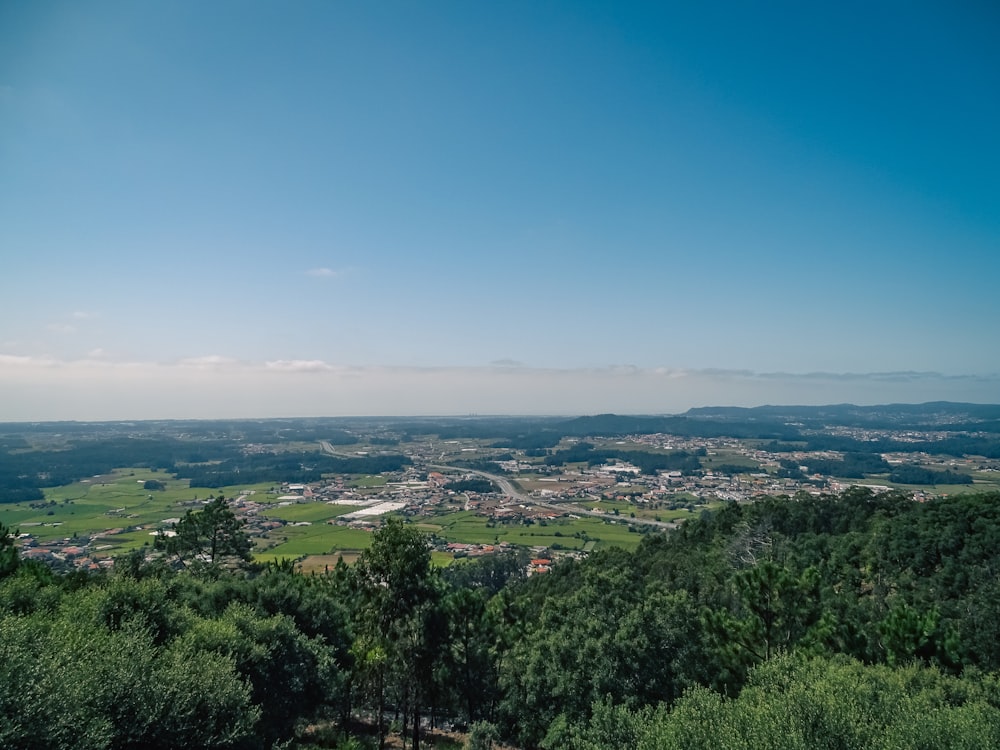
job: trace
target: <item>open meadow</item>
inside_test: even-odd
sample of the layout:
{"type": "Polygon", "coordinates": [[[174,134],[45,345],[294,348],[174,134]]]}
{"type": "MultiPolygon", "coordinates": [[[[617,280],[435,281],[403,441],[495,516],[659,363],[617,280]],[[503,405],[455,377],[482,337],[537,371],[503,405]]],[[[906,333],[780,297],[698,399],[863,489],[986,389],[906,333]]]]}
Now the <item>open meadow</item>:
{"type": "MultiPolygon", "coordinates": [[[[254,534],[254,559],[263,562],[291,559],[301,561],[303,569],[316,570],[336,563],[339,556],[351,562],[370,544],[370,530],[333,523],[340,516],[357,510],[357,506],[333,504],[305,497],[296,501],[281,500],[280,482],[229,486],[216,490],[190,487],[188,480],[179,480],[164,472],[137,468],[125,468],[68,485],[45,489],[45,500],[0,505],[0,522],[17,531],[31,535],[39,543],[91,541],[90,552],[95,558],[112,557],[153,543],[153,536],[190,510],[199,510],[206,499],[222,494],[229,498],[243,497],[249,509],[246,521],[280,521],[283,525],[254,534]]],[[[608,512],[608,519],[591,517],[546,519],[530,522],[499,522],[447,504],[414,522],[418,528],[444,542],[493,545],[504,542],[529,548],[580,551],[616,547],[635,549],[643,533],[612,516],[613,509],[620,506],[622,516],[627,514],[628,503],[589,504],[608,512]]],[[[385,484],[384,478],[367,476],[350,479],[347,483],[364,493],[385,484]]],[[[665,520],[690,514],[687,510],[656,512],[665,520]]],[[[446,552],[435,552],[435,564],[447,564],[453,558],[446,552]]],[[[639,510],[640,515],[653,517],[653,512],[639,510]]]]}

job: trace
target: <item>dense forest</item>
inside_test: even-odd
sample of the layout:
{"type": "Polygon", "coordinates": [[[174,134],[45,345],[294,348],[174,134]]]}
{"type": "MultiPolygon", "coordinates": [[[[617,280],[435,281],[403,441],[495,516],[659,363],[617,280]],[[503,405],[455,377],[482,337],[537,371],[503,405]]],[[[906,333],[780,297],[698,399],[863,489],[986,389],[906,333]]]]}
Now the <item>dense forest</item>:
{"type": "Polygon", "coordinates": [[[511,552],[433,568],[426,540],[414,524],[387,520],[355,565],[338,564],[322,575],[302,575],[290,565],[255,566],[223,501],[185,516],[178,539],[153,555],[138,551],[118,560],[113,573],[59,575],[18,557],[8,529],[0,536],[0,746],[23,748],[170,748],[375,747],[391,733],[417,749],[432,726],[468,726],[468,746],[487,747],[495,740],[522,748],[954,748],[1000,747],[1000,494],[963,495],[918,504],[898,494],[855,489],[839,496],[774,498],[704,513],[670,534],[646,535],[637,551],[611,550],[556,564],[548,574],[526,577],[526,560],[511,552]],[[184,555],[213,538],[212,555],[184,555]]]}
{"type": "MultiPolygon", "coordinates": [[[[42,488],[70,484],[84,477],[109,473],[120,466],[160,469],[189,480],[191,487],[216,488],[242,483],[269,482],[277,475],[287,482],[314,482],[331,473],[373,474],[398,470],[412,463],[408,457],[396,452],[360,456],[338,456],[309,451],[286,451],[264,450],[247,453],[245,441],[216,436],[194,440],[189,437],[155,438],[144,434],[140,436],[104,437],[100,439],[70,438],[56,449],[31,450],[15,449],[0,455],[0,504],[40,500],[45,496],[42,488]]],[[[344,442],[346,433],[334,433],[332,443],[344,442]]]]}
{"type": "Polygon", "coordinates": [[[680,471],[686,474],[698,472],[703,467],[696,456],[686,451],[678,450],[663,454],[637,450],[597,449],[591,443],[579,442],[568,448],[555,451],[544,459],[544,464],[550,466],[562,466],[568,463],[582,462],[594,466],[610,461],[623,461],[633,464],[644,474],[654,475],[659,471],[680,471]]]}

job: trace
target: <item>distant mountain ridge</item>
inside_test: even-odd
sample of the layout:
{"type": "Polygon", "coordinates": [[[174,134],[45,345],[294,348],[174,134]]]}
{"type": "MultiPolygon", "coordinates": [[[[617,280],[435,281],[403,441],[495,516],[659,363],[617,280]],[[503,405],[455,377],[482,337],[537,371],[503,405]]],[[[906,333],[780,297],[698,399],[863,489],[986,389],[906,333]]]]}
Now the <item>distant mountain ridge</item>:
{"type": "Polygon", "coordinates": [[[918,404],[892,404],[868,406],[841,404],[814,406],[789,406],[769,405],[757,407],[699,407],[688,410],[683,416],[695,419],[730,422],[764,422],[797,423],[804,426],[845,426],[892,429],[975,431],[994,432],[1000,431],[1000,405],[937,401],[918,404]]]}

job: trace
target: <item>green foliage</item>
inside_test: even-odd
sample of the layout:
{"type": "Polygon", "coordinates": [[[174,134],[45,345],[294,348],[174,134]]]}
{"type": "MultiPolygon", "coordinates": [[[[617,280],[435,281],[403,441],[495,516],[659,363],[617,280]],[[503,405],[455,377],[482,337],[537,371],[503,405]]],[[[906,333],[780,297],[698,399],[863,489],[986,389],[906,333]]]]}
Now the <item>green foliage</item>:
{"type": "Polygon", "coordinates": [[[630,463],[639,468],[641,473],[654,475],[659,471],[679,471],[689,474],[699,471],[702,467],[697,457],[685,451],[674,451],[665,454],[642,451],[610,449],[597,449],[590,443],[580,442],[570,447],[557,451],[545,458],[544,463],[551,466],[561,466],[567,463],[585,462],[592,466],[601,464],[610,460],[618,460],[630,463]]]}
{"type": "Polygon", "coordinates": [[[409,458],[401,454],[343,457],[312,453],[287,452],[281,453],[241,455],[218,462],[175,466],[178,478],[189,479],[191,487],[219,488],[233,485],[272,481],[274,476],[281,476],[285,481],[306,483],[318,481],[326,474],[377,474],[389,471],[397,471],[411,463],[409,458]]]}
{"type": "Polygon", "coordinates": [[[473,723],[470,727],[469,737],[464,750],[491,750],[500,738],[497,727],[491,723],[486,721],[479,721],[473,723]]]}
{"type": "Polygon", "coordinates": [[[741,678],[747,667],[770,659],[793,648],[819,646],[828,635],[829,623],[821,618],[819,595],[819,572],[814,568],[808,568],[799,576],[769,560],[764,560],[751,567],[737,571],[732,578],[733,594],[727,609],[706,610],[702,613],[705,631],[728,678],[741,678]]]}
{"type": "Polygon", "coordinates": [[[322,643],[309,638],[296,628],[292,619],[284,615],[263,617],[247,604],[233,603],[218,620],[200,620],[184,635],[182,642],[193,651],[213,653],[230,660],[249,685],[253,702],[262,708],[257,732],[268,743],[290,735],[298,716],[310,716],[321,706],[333,700],[339,687],[340,676],[333,663],[332,656],[322,643]]]}
{"type": "Polygon", "coordinates": [[[19,557],[15,544],[14,535],[9,528],[0,522],[0,580],[16,571],[20,561],[19,557]]]}
{"type": "Polygon", "coordinates": [[[973,484],[973,478],[969,474],[948,470],[938,471],[910,464],[903,464],[893,469],[889,476],[891,482],[906,484],[929,485],[948,485],[973,484]]]}
{"type": "Polygon", "coordinates": [[[891,467],[880,454],[857,452],[846,452],[841,459],[807,459],[806,464],[810,473],[851,478],[862,478],[870,474],[876,474],[889,471],[891,467]]]}
{"type": "Polygon", "coordinates": [[[563,574],[570,580],[553,582],[565,591],[541,591],[536,614],[523,613],[524,631],[512,642],[500,680],[503,688],[502,717],[519,742],[533,746],[544,738],[550,724],[560,715],[571,724],[587,718],[593,703],[603,698],[634,706],[677,698],[686,687],[695,683],[701,658],[696,609],[685,591],[669,591],[652,582],[647,585],[635,577],[627,554],[599,555],[593,563],[563,574]]]}
{"type": "Polygon", "coordinates": [[[1000,741],[1000,710],[997,706],[997,685],[993,678],[958,679],[927,668],[894,669],[883,666],[867,666],[843,657],[802,661],[785,657],[757,668],[738,698],[727,699],[704,688],[693,689],[668,713],[659,711],[634,747],[697,750],[815,749],[850,750],[857,748],[900,750],[912,748],[975,748],[996,747],[1000,741]]]}
{"type": "Polygon", "coordinates": [[[338,570],[328,576],[308,578],[276,569],[254,578],[232,577],[204,578],[158,570],[155,575],[138,575],[131,565],[111,576],[75,577],[40,576],[34,566],[26,565],[0,583],[0,746],[34,748],[161,748],[194,747],[258,749],[292,736],[296,721],[329,709],[342,710],[346,693],[347,619],[344,604],[348,589],[338,570]]]}
{"type": "Polygon", "coordinates": [[[428,596],[430,571],[430,550],[427,540],[419,530],[390,517],[381,528],[373,534],[370,547],[363,552],[358,562],[358,576],[365,599],[365,614],[374,618],[374,624],[383,633],[389,632],[399,623],[414,612],[428,596]]]}
{"type": "Polygon", "coordinates": [[[891,665],[905,663],[912,660],[919,660],[946,666],[956,666],[958,662],[958,637],[954,630],[945,627],[941,621],[940,614],[936,607],[922,612],[904,603],[896,602],[879,625],[879,629],[886,654],[886,661],[891,665]]]}
{"type": "Polygon", "coordinates": [[[412,714],[413,740],[414,749],[419,745],[419,716],[426,697],[434,693],[434,664],[441,654],[447,629],[444,612],[441,606],[443,592],[438,578],[432,575],[429,546],[422,532],[391,517],[374,533],[370,547],[363,552],[357,564],[357,575],[361,596],[357,617],[359,637],[353,652],[363,659],[366,675],[373,686],[378,707],[380,743],[383,735],[381,717],[387,688],[393,689],[412,714]]]}
{"type": "Polygon", "coordinates": [[[340,563],[324,575],[304,576],[285,563],[263,567],[207,566],[233,555],[227,542],[208,543],[213,528],[229,529],[230,512],[221,499],[185,517],[186,560],[202,553],[209,575],[174,572],[137,554],[120,558],[114,574],[57,576],[24,559],[0,578],[0,747],[42,748],[230,747],[251,750],[288,745],[306,723],[325,728],[301,734],[304,741],[347,743],[351,716],[393,717],[418,747],[420,718],[430,713],[469,721],[475,747],[498,741],[548,749],[647,748],[932,748],[1000,746],[1000,635],[1000,587],[996,557],[1000,544],[1000,496],[994,493],[915,503],[901,495],[860,489],[839,496],[763,498],[752,504],[729,503],[687,522],[674,533],[644,535],[635,552],[608,550],[579,561],[562,560],[547,574],[526,578],[524,557],[508,555],[470,560],[442,571],[431,566],[428,541],[415,526],[392,518],[370,536],[370,545],[353,568],[340,563]]]}
{"type": "Polygon", "coordinates": [[[490,493],[499,491],[495,484],[491,480],[483,478],[475,478],[452,481],[447,483],[444,487],[444,489],[460,492],[490,493]]]}
{"type": "Polygon", "coordinates": [[[126,620],[120,628],[110,629],[94,618],[78,615],[92,609],[92,594],[85,590],[64,598],[56,613],[8,614],[0,622],[0,746],[24,748],[170,748],[179,747],[234,748],[250,740],[258,713],[251,703],[249,692],[230,659],[192,649],[177,641],[160,647],[138,618],[126,620]]]}
{"type": "Polygon", "coordinates": [[[226,562],[244,563],[249,561],[252,543],[242,529],[242,524],[228,506],[221,494],[199,511],[189,510],[179,522],[174,525],[175,536],[160,535],[156,539],[158,546],[175,555],[186,565],[205,565],[212,566],[226,562]]]}

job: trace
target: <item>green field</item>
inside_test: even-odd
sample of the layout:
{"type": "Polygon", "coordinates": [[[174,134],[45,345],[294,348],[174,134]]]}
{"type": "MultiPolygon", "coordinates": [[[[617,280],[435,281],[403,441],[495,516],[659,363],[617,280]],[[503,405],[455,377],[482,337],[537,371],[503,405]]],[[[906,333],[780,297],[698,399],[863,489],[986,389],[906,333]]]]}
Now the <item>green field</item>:
{"type": "MultiPolygon", "coordinates": [[[[278,501],[279,482],[216,489],[190,488],[186,480],[177,480],[162,472],[127,468],[67,486],[46,489],[44,502],[0,505],[0,523],[35,536],[41,543],[83,536],[93,537],[92,554],[109,557],[152,543],[152,534],[166,519],[179,518],[189,510],[201,507],[197,502],[222,492],[227,498],[247,494],[263,506],[260,517],[284,521],[286,525],[255,538],[254,558],[262,562],[343,554],[348,560],[369,546],[369,531],[326,523],[357,508],[308,500],[287,504],[278,501]],[[151,479],[164,483],[165,490],[144,490],[143,483],[151,479]]],[[[443,507],[440,514],[418,520],[418,527],[449,542],[492,544],[502,542],[529,547],[552,547],[570,550],[599,549],[614,546],[635,549],[642,536],[619,520],[591,518],[547,520],[526,525],[519,523],[493,523],[473,513],[443,507]]],[[[382,477],[361,477],[358,485],[376,488],[382,477]]],[[[446,564],[451,558],[447,553],[437,553],[435,564],[446,564]]],[[[669,510],[656,513],[668,521],[669,510]]],[[[643,510],[641,514],[652,516],[652,512],[643,510]]]]}
{"type": "Polygon", "coordinates": [[[323,522],[358,509],[354,506],[336,505],[315,501],[308,501],[289,505],[279,505],[275,503],[268,506],[262,513],[268,518],[285,521],[289,523],[304,522],[323,522]]]}
{"type": "Polygon", "coordinates": [[[312,555],[334,555],[340,552],[355,552],[366,549],[370,543],[370,532],[343,526],[337,526],[324,523],[318,523],[310,526],[286,526],[259,539],[254,554],[255,559],[262,561],[276,560],[284,558],[295,559],[312,555]]]}
{"type": "MultiPolygon", "coordinates": [[[[277,494],[267,493],[273,485],[263,484],[226,487],[219,490],[189,487],[187,480],[176,480],[166,473],[145,469],[125,469],[65,486],[45,489],[45,501],[0,505],[0,521],[9,527],[34,536],[41,542],[73,538],[80,535],[98,535],[113,529],[122,532],[104,536],[94,544],[102,555],[118,554],[151,542],[151,532],[167,519],[181,517],[188,509],[201,507],[193,502],[222,492],[228,497],[252,493],[255,500],[262,502],[276,501],[277,494]],[[146,480],[157,480],[166,486],[166,490],[144,490],[143,485],[146,480]]],[[[339,514],[338,506],[325,506],[329,518],[339,514]]]]}
{"type": "Polygon", "coordinates": [[[573,550],[582,550],[588,539],[596,542],[597,549],[614,546],[632,549],[638,546],[642,534],[630,530],[625,524],[591,518],[569,519],[563,518],[529,525],[496,523],[492,525],[485,517],[477,516],[472,512],[460,511],[435,519],[435,525],[439,525],[438,536],[448,541],[478,544],[497,544],[502,542],[529,547],[545,546],[573,550]]]}
{"type": "Polygon", "coordinates": [[[167,518],[176,517],[184,512],[178,503],[207,495],[209,490],[190,490],[186,481],[174,480],[164,473],[147,470],[122,469],[110,475],[96,477],[70,485],[45,490],[45,501],[12,504],[0,506],[0,521],[10,527],[32,534],[42,541],[72,537],[76,534],[92,534],[111,529],[158,524],[167,518]],[[143,483],[150,478],[163,482],[168,488],[162,491],[143,490],[143,483]]]}
{"type": "MultiPolygon", "coordinates": [[[[182,517],[187,510],[201,508],[199,501],[222,492],[229,498],[244,494],[263,506],[258,516],[287,524],[255,538],[254,557],[260,561],[312,558],[333,559],[342,554],[349,560],[368,547],[371,532],[328,522],[357,508],[306,499],[291,503],[279,501],[280,481],[216,489],[190,488],[186,480],[178,480],[163,472],[127,468],[65,486],[45,490],[45,501],[0,505],[0,521],[10,528],[34,535],[41,543],[93,536],[91,552],[97,556],[113,556],[153,542],[152,534],[166,519],[182,517]],[[165,490],[145,490],[142,484],[149,479],[164,483],[165,490]]],[[[670,521],[689,519],[701,510],[654,508],[624,500],[581,501],[580,507],[607,512],[607,519],[589,516],[530,522],[495,522],[449,504],[441,506],[435,514],[414,521],[420,529],[447,542],[495,544],[503,542],[519,546],[585,551],[614,547],[633,549],[640,543],[643,530],[625,524],[629,518],[670,521]]],[[[957,494],[994,489],[1000,482],[1000,472],[975,472],[975,485],[925,487],[894,485],[902,489],[931,491],[937,494],[957,494]]],[[[374,492],[386,482],[383,476],[359,476],[347,481],[364,493],[374,492]]],[[[434,561],[445,565],[451,556],[439,552],[434,561]]],[[[865,483],[891,484],[875,476],[865,483]]],[[[726,456],[725,461],[735,463],[735,457],[726,456]]],[[[672,500],[684,502],[688,499],[675,496],[672,500]]]]}
{"type": "Polygon", "coordinates": [[[623,501],[615,501],[605,500],[581,502],[580,506],[589,510],[596,510],[608,513],[610,518],[616,509],[620,517],[633,517],[641,519],[656,520],[667,522],[682,521],[695,515],[704,509],[718,507],[718,503],[702,505],[703,501],[693,498],[679,498],[675,496],[671,502],[692,503],[697,506],[694,512],[684,507],[675,509],[663,508],[653,509],[640,504],[635,504],[623,501]]]}
{"type": "Polygon", "coordinates": [[[746,467],[756,471],[760,470],[760,466],[758,462],[737,450],[731,449],[717,449],[713,454],[701,459],[703,465],[706,470],[711,471],[714,467],[726,465],[746,467]]]}

